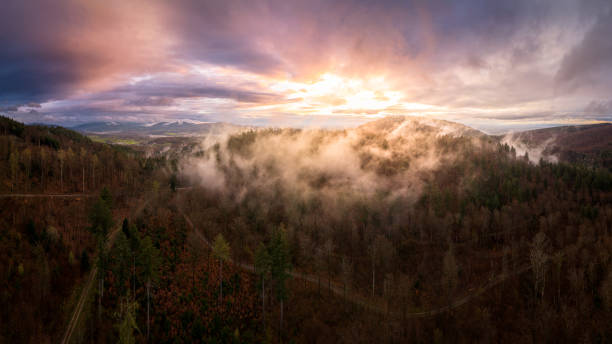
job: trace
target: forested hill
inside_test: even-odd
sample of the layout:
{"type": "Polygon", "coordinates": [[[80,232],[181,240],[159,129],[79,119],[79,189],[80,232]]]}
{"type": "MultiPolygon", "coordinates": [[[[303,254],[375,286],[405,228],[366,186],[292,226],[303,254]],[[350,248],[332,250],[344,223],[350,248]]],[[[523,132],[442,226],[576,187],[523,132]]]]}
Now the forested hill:
{"type": "Polygon", "coordinates": [[[151,170],[153,166],[146,166],[147,161],[137,152],[118,145],[113,146],[95,142],[77,132],[57,126],[26,125],[5,117],[0,117],[0,193],[59,193],[92,192],[98,190],[104,185],[110,188],[117,186],[126,187],[134,187],[142,181],[140,174],[145,168],[151,170]]]}
{"type": "Polygon", "coordinates": [[[607,342],[612,336],[612,172],[595,164],[572,164],[506,138],[489,136],[459,124],[420,118],[389,117],[347,130],[262,129],[241,131],[215,140],[192,140],[153,158],[120,146],[100,144],[64,128],[25,125],[3,118],[1,130],[2,190],[9,197],[0,199],[0,342],[59,342],[65,332],[72,342],[285,342],[557,342],[607,342]],[[46,197],[52,194],[77,195],[72,198],[46,197]]]}
{"type": "MultiPolygon", "coordinates": [[[[284,336],[300,342],[373,342],[382,339],[389,342],[497,342],[545,342],[560,338],[573,342],[580,340],[605,342],[612,334],[609,320],[612,308],[612,175],[608,170],[563,162],[530,161],[531,152],[518,153],[517,149],[497,138],[470,131],[459,125],[402,117],[382,119],[354,129],[332,131],[318,130],[270,129],[240,133],[214,145],[206,146],[184,160],[183,171],[195,186],[185,197],[185,213],[211,238],[221,235],[227,240],[233,258],[241,262],[258,262],[259,248],[274,242],[276,230],[284,230],[295,275],[310,273],[314,286],[297,279],[291,283],[290,292],[266,301],[261,317],[285,318],[284,336]],[[355,310],[355,302],[385,315],[355,310]],[[281,312],[283,299],[289,310],[281,312]]],[[[171,328],[181,329],[195,327],[198,319],[188,318],[171,328]]],[[[262,288],[276,296],[275,285],[262,288]]],[[[197,303],[185,299],[185,304],[198,309],[197,303]]],[[[267,326],[279,330],[278,321],[267,326]]]]}
{"type": "Polygon", "coordinates": [[[553,156],[561,161],[586,165],[604,167],[612,171],[612,123],[601,123],[599,124],[555,127],[551,128],[532,130],[510,134],[502,139],[509,143],[540,151],[546,156],[553,156]]]}
{"type": "Polygon", "coordinates": [[[56,126],[26,125],[5,117],[0,117],[0,342],[28,343],[59,342],[75,304],[86,275],[96,264],[96,241],[91,220],[101,192],[109,205],[105,213],[111,224],[142,203],[145,193],[157,190],[168,181],[165,158],[146,158],[142,154],[121,146],[115,146],[94,142],[77,132],[56,126]]]}

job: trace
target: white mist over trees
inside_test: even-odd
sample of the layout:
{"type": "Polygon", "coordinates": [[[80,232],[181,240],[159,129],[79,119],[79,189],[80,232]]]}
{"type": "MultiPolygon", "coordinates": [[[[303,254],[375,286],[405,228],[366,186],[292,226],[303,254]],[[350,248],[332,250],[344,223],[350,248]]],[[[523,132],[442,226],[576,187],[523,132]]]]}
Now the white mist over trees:
{"type": "Polygon", "coordinates": [[[337,131],[327,130],[264,129],[244,132],[212,145],[207,142],[204,149],[194,158],[185,162],[183,170],[196,183],[211,189],[222,189],[241,198],[249,188],[266,189],[282,186],[306,198],[314,194],[323,197],[336,197],[343,194],[354,193],[369,197],[381,192],[388,193],[391,198],[406,197],[415,200],[426,179],[425,173],[457,159],[456,152],[438,144],[448,138],[469,137],[458,143],[470,147],[473,140],[478,145],[479,132],[455,123],[418,118],[390,117],[353,129],[337,131]]]}

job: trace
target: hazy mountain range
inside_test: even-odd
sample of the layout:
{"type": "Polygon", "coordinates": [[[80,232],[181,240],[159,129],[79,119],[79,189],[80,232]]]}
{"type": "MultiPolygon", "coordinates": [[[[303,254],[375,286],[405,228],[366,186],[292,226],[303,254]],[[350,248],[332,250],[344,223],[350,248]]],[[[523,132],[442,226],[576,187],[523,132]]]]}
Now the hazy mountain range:
{"type": "Polygon", "coordinates": [[[204,136],[206,135],[233,132],[246,127],[220,122],[206,122],[187,120],[178,120],[180,121],[168,122],[142,123],[132,122],[91,122],[72,127],[72,129],[86,134],[99,134],[129,136],[129,135],[144,136],[204,136]]]}

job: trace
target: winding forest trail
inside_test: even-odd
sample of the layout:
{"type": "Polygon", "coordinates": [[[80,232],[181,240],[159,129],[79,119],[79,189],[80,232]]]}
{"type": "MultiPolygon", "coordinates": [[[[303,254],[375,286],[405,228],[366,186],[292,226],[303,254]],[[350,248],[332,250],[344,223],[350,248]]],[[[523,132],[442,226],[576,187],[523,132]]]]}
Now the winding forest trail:
{"type": "MultiPolygon", "coordinates": [[[[447,305],[420,312],[410,312],[403,314],[393,312],[389,312],[387,305],[376,300],[372,300],[359,294],[353,293],[349,293],[343,288],[328,279],[292,271],[290,276],[315,284],[328,284],[328,289],[335,294],[354,304],[379,314],[385,315],[401,315],[407,319],[427,318],[435,316],[459,307],[466,304],[508,279],[526,272],[532,269],[533,264],[527,264],[511,272],[497,275],[479,288],[456,300],[447,305]]],[[[178,211],[182,214],[187,223],[194,231],[197,237],[201,240],[212,250],[212,244],[204,235],[193,223],[179,206],[178,211]]],[[[555,255],[548,256],[546,262],[556,257],[564,256],[570,252],[580,247],[576,245],[557,252],[555,255]]],[[[231,263],[247,271],[254,273],[255,269],[253,265],[240,262],[230,259],[231,263]]]]}
{"type": "MultiPolygon", "coordinates": [[[[68,324],[67,328],[61,341],[62,344],[69,344],[73,333],[77,326],[85,304],[89,296],[90,291],[97,274],[98,270],[97,266],[92,268],[79,297],[77,304],[74,309],[73,313],[68,324]]],[[[107,245],[107,249],[112,248],[117,234],[121,229],[122,223],[120,223],[108,236],[107,245]]],[[[138,215],[145,207],[149,201],[145,201],[134,211],[133,216],[138,215]]]]}
{"type": "MultiPolygon", "coordinates": [[[[66,344],[70,343],[71,338],[72,334],[77,326],[84,306],[87,300],[92,286],[97,274],[98,270],[97,266],[91,270],[86,283],[82,291],[69,323],[66,331],[62,339],[61,343],[66,344]]],[[[107,242],[107,249],[111,248],[114,242],[116,235],[121,228],[120,224],[116,229],[109,234],[107,242]]]]}
{"type": "Polygon", "coordinates": [[[13,194],[0,194],[0,198],[74,198],[89,197],[93,197],[97,194],[78,193],[64,194],[49,194],[43,193],[39,194],[17,193],[13,194]]]}

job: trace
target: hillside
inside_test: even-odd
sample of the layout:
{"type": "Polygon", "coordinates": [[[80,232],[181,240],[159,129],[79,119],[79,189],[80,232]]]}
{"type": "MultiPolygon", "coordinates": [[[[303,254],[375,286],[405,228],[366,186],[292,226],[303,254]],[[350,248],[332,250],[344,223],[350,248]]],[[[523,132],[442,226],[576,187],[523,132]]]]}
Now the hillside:
{"type": "Polygon", "coordinates": [[[394,135],[411,135],[415,133],[424,133],[433,134],[437,136],[444,136],[446,135],[456,137],[464,136],[465,137],[482,137],[486,134],[477,130],[461,124],[453,122],[431,118],[412,116],[391,116],[372,121],[362,125],[357,129],[360,131],[370,131],[375,134],[390,133],[394,135]]]}
{"type": "MultiPolygon", "coordinates": [[[[182,161],[181,169],[194,188],[186,193],[181,208],[208,239],[222,235],[230,245],[235,262],[258,262],[260,248],[272,244],[278,230],[285,234],[294,272],[286,302],[289,306],[283,337],[302,342],[374,341],[383,338],[390,341],[469,341],[540,342],[557,338],[598,340],[612,335],[609,323],[612,279],[610,256],[612,219],[612,176],[609,171],[561,162],[535,164],[508,145],[463,126],[442,122],[398,117],[379,120],[357,128],[338,131],[320,130],[273,129],[243,132],[213,146],[204,146],[182,161]],[[577,312],[588,312],[589,318],[575,318],[577,312]]],[[[260,316],[280,318],[280,298],[264,299],[270,309],[260,316]]],[[[267,292],[276,292],[274,284],[267,292]]]]}
{"type": "Polygon", "coordinates": [[[0,290],[0,342],[57,342],[65,329],[66,319],[72,309],[75,294],[80,288],[82,279],[96,263],[96,239],[90,226],[90,210],[101,192],[114,201],[111,215],[115,220],[126,215],[157,179],[168,178],[158,174],[165,161],[157,159],[147,159],[139,153],[125,148],[97,143],[78,133],[61,127],[23,124],[0,116],[0,290]]]}
{"type": "MultiPolygon", "coordinates": [[[[0,238],[3,285],[0,339],[13,342],[56,342],[65,334],[72,342],[91,338],[95,342],[239,342],[252,343],[288,341],[299,343],[374,342],[427,342],[433,338],[441,342],[547,342],[559,337],[571,341],[604,342],[612,337],[610,314],[612,307],[612,172],[592,165],[528,160],[538,149],[523,153],[503,140],[452,122],[410,117],[389,117],[347,130],[261,128],[202,138],[155,138],[171,148],[151,155],[144,145],[107,145],[60,127],[28,126],[3,118],[0,154],[4,192],[0,238]],[[43,197],[59,193],[78,194],[76,198],[43,197]],[[16,306],[22,317],[11,316],[16,306]],[[57,316],[57,304],[62,304],[61,316],[57,316]]],[[[547,142],[539,131],[532,142],[547,142]]]]}
{"type": "Polygon", "coordinates": [[[528,148],[541,150],[543,155],[554,156],[565,162],[578,163],[600,166],[612,169],[612,123],[602,123],[600,124],[573,126],[566,126],[534,130],[516,133],[507,136],[507,142],[522,145],[528,148]]]}

